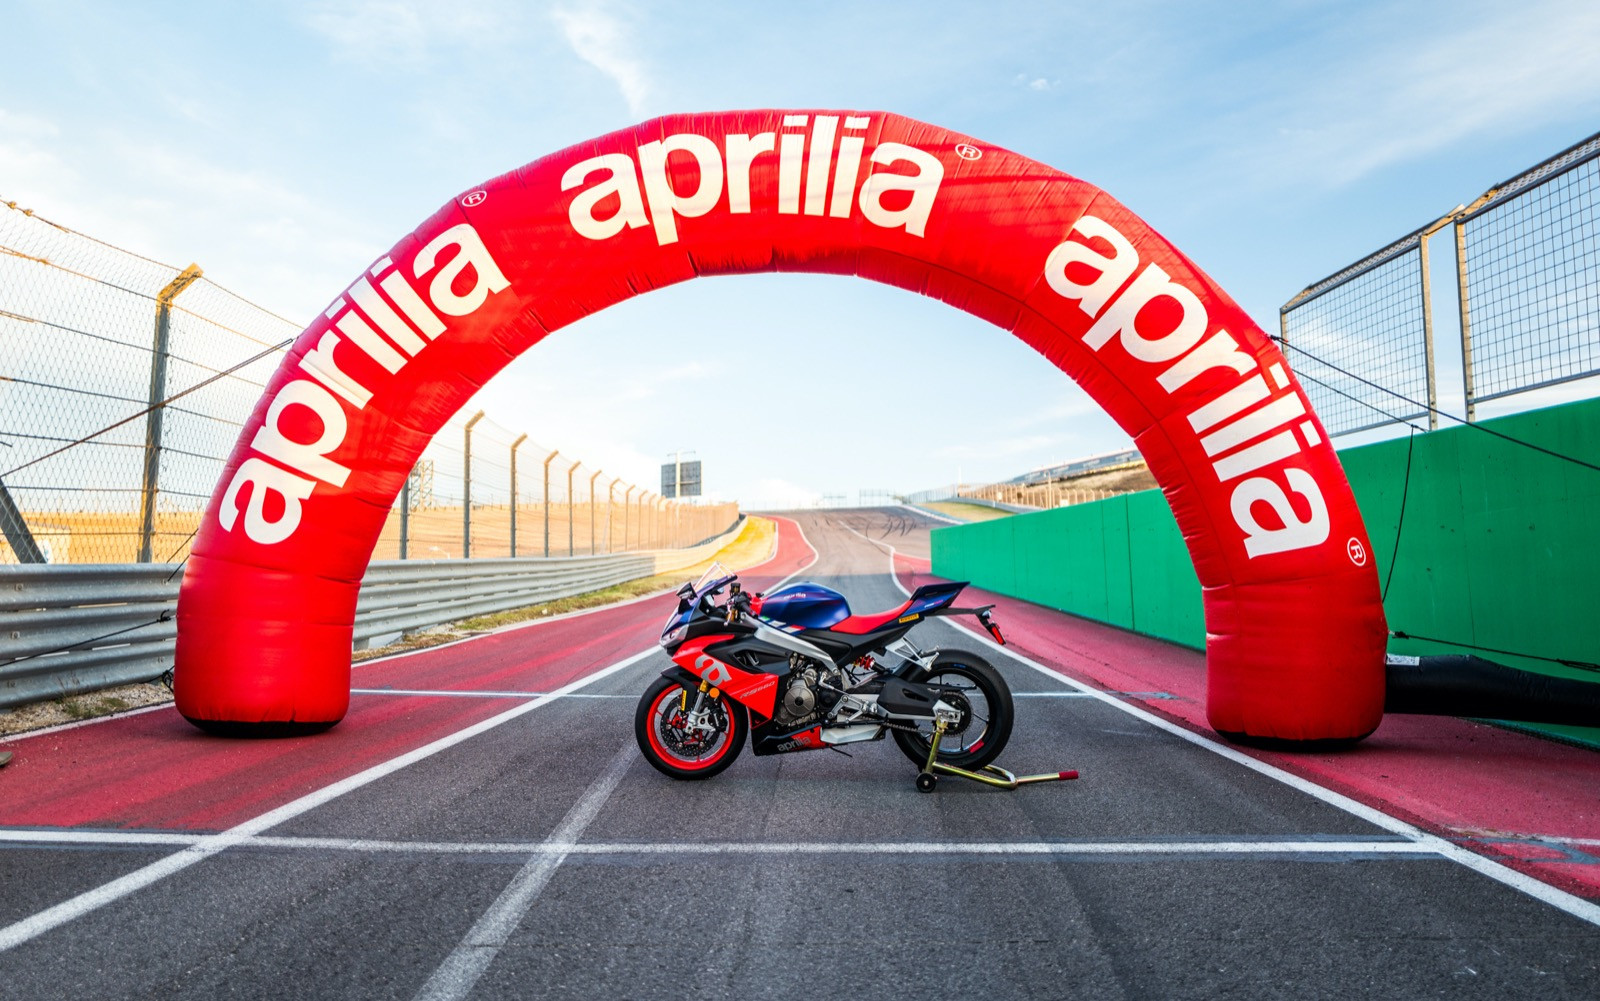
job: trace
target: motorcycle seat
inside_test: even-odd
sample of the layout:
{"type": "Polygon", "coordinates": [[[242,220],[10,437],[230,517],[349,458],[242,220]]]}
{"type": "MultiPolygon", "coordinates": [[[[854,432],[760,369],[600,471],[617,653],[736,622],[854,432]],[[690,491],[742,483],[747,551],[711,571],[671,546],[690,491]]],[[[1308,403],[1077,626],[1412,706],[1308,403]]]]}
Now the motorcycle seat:
{"type": "Polygon", "coordinates": [[[913,603],[909,599],[901,605],[893,609],[878,613],[859,615],[851,615],[830,627],[832,631],[853,635],[865,635],[893,623],[907,612],[913,603]]]}

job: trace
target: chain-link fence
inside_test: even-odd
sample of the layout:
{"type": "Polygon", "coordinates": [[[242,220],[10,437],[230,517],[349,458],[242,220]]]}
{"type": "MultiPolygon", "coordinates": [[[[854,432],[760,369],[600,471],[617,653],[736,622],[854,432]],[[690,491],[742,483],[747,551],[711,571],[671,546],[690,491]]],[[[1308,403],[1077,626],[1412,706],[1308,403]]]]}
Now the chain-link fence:
{"type": "Polygon", "coordinates": [[[1461,308],[1468,406],[1531,389],[1600,374],[1600,192],[1600,136],[1596,135],[1492,189],[1477,206],[1455,220],[1460,262],[1461,308]]]}
{"type": "Polygon", "coordinates": [[[1465,415],[1473,421],[1477,403],[1600,374],[1600,137],[1599,133],[1484,193],[1476,200],[1300,292],[1280,309],[1281,330],[1286,351],[1329,433],[1342,434],[1428,417],[1430,428],[1437,426],[1438,400],[1429,273],[1429,238],[1449,224],[1454,228],[1465,415]]]}
{"type": "MultiPolygon", "coordinates": [[[[0,203],[0,562],[106,563],[179,561],[185,558],[223,463],[272,372],[301,327],[214,284],[196,266],[180,269],[110,245],[8,203],[0,203]]],[[[480,416],[455,418],[433,439],[397,500],[374,553],[376,559],[573,555],[692,545],[725,529],[738,514],[735,504],[693,506],[670,504],[480,416]]]]}
{"type": "Polygon", "coordinates": [[[1279,311],[1282,338],[1290,364],[1303,378],[1313,407],[1331,433],[1346,433],[1428,416],[1431,428],[1437,424],[1427,239],[1436,226],[1422,228],[1302,291],[1279,311]]]}

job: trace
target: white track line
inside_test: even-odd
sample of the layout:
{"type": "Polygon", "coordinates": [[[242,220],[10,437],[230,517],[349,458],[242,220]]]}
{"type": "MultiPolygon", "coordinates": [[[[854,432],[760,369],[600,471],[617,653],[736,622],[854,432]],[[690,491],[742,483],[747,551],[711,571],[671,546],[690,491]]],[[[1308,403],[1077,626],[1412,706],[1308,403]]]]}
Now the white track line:
{"type": "MultiPolygon", "coordinates": [[[[1180,726],[1083,683],[1063,673],[994,643],[991,639],[945,617],[944,623],[1000,654],[1066,684],[1118,710],[1390,832],[1412,840],[1457,863],[1552,906],[1590,924],[1600,927],[1600,906],[1486,858],[1478,854],[1357,801],[1180,726]]],[[[846,529],[889,554],[889,578],[902,593],[911,596],[899,580],[894,563],[896,552],[892,545],[878,542],[845,525],[846,529]]]]}
{"type": "Polygon", "coordinates": [[[567,814],[547,839],[543,851],[526,864],[417,993],[416,1001],[453,1001],[467,997],[548,883],[577,840],[594,819],[637,756],[637,749],[631,740],[622,747],[605,770],[567,814]]]}
{"type": "MultiPolygon", "coordinates": [[[[124,897],[312,809],[540,707],[632,665],[658,652],[653,646],[545,695],[309,794],[218,834],[206,836],[176,853],[38,913],[0,929],[0,953],[124,897]]],[[[792,522],[813,554],[811,565],[820,557],[796,522],[792,522]]],[[[775,558],[780,547],[776,535],[772,554],[759,567],[775,558]]]]}
{"type": "Polygon", "coordinates": [[[962,525],[971,523],[947,516],[919,506],[910,504],[902,504],[898,506],[922,516],[947,523],[951,525],[962,525]]]}
{"type": "MultiPolygon", "coordinates": [[[[581,833],[565,823],[543,842],[412,842],[369,839],[258,836],[242,840],[237,847],[267,850],[463,856],[529,855],[537,857],[659,855],[786,855],[790,854],[843,855],[1127,855],[1131,856],[1291,854],[1424,857],[1441,858],[1432,848],[1408,839],[1354,839],[1347,837],[1304,837],[1297,839],[1256,839],[986,842],[576,842],[581,833]]],[[[207,836],[197,834],[31,830],[0,830],[0,842],[44,846],[161,847],[196,844],[207,836]]],[[[623,765],[632,760],[633,748],[626,746],[623,765]]]]}
{"type": "MultiPolygon", "coordinates": [[[[432,646],[403,651],[363,660],[352,665],[354,669],[425,653],[430,653],[477,640],[487,635],[538,626],[608,610],[659,598],[672,592],[670,588],[622,601],[519,623],[513,623],[480,633],[432,646]]],[[[172,707],[171,699],[157,704],[86,720],[82,720],[33,730],[10,736],[0,736],[0,743],[10,743],[172,707]]],[[[742,574],[759,568],[775,560],[779,550],[779,533],[775,531],[771,552],[762,562],[745,569],[742,574]]],[[[353,690],[352,694],[368,694],[370,690],[353,690]]]]}
{"type": "Polygon", "coordinates": [[[636,696],[583,693],[572,693],[560,694],[547,692],[459,690],[416,690],[383,688],[381,689],[352,689],[352,695],[433,696],[475,698],[517,698],[521,699],[544,698],[581,699],[634,699],[636,696]]]}
{"type": "Polygon", "coordinates": [[[38,913],[0,929],[0,953],[124,897],[229,848],[239,845],[256,835],[384,777],[514,719],[656,654],[659,648],[654,646],[573,682],[551,694],[523,704],[344,779],[263,814],[219,834],[205,836],[176,853],[38,913]]]}
{"type": "Polygon", "coordinates": [[[804,544],[812,553],[812,558],[805,564],[772,586],[768,590],[775,591],[803,572],[816,564],[820,558],[820,552],[815,546],[811,544],[802,527],[796,519],[785,519],[795,526],[804,544]]]}
{"type": "Polygon", "coordinates": [[[169,699],[160,703],[119,712],[100,717],[55,725],[7,736],[0,736],[0,743],[8,744],[28,739],[52,734],[151,712],[162,709],[170,709],[174,703],[169,699]]]}

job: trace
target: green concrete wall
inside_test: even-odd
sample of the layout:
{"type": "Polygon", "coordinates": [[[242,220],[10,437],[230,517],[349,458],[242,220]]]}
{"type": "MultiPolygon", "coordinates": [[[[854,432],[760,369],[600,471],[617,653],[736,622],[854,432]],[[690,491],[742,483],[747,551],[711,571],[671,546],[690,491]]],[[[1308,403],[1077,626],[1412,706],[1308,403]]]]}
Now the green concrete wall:
{"type": "MultiPolygon", "coordinates": [[[[1380,579],[1390,581],[1384,605],[1391,630],[1543,657],[1600,663],[1600,473],[1469,427],[1457,427],[1340,452],[1371,538],[1380,579]]],[[[932,532],[934,573],[1188,646],[1202,648],[1205,636],[1199,584],[1164,496],[1153,490],[1097,502],[932,532]]],[[[1589,400],[1483,422],[1483,428],[1600,466],[1600,400],[1589,400]]],[[[1600,681],[1596,672],[1506,653],[1475,651],[1498,662],[1551,674],[1600,681]]],[[[1469,649],[1421,640],[1391,640],[1392,653],[1468,653],[1469,649]]],[[[1600,740],[1600,731],[1547,728],[1587,742],[1600,740]]]]}

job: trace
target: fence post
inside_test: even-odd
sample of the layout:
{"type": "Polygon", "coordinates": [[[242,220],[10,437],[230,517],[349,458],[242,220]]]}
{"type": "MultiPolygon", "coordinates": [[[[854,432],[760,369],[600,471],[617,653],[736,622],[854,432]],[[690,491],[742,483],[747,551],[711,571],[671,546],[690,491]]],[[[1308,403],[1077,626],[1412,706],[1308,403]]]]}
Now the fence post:
{"type": "Polygon", "coordinates": [[[415,475],[415,467],[408,472],[401,491],[401,505],[399,535],[399,549],[398,558],[405,561],[408,557],[409,525],[409,514],[411,506],[411,500],[412,480],[415,475]]]}
{"type": "Polygon", "coordinates": [[[1457,274],[1458,299],[1460,322],[1465,410],[1466,421],[1470,423],[1475,420],[1474,386],[1471,345],[1468,282],[1465,254],[1464,220],[1458,215],[1454,222],[1457,274]]]}
{"type": "Polygon", "coordinates": [[[558,451],[552,451],[543,462],[543,556],[548,558],[550,554],[550,540],[549,517],[550,500],[549,496],[550,484],[549,470],[550,464],[559,453],[558,451]]]}
{"type": "Polygon", "coordinates": [[[1431,289],[1431,272],[1429,238],[1457,217],[1453,212],[1438,220],[1422,232],[1419,238],[1419,253],[1425,353],[1427,400],[1430,432],[1438,429],[1437,393],[1431,289]]]}
{"type": "Polygon", "coordinates": [[[485,416],[485,412],[481,410],[466,422],[464,429],[463,500],[463,535],[462,544],[463,558],[471,558],[471,485],[472,481],[471,468],[472,455],[471,446],[472,428],[485,416]]]}
{"type": "Polygon", "coordinates": [[[627,551],[629,547],[629,527],[631,496],[638,487],[630,485],[625,492],[623,511],[624,516],[623,523],[623,550],[627,551]]]}
{"type": "Polygon", "coordinates": [[[519,446],[529,437],[525,432],[513,442],[510,448],[510,556],[514,559],[517,555],[517,528],[519,495],[518,488],[517,454],[519,446]]]}
{"type": "Polygon", "coordinates": [[[148,402],[150,409],[146,419],[145,463],[141,496],[141,523],[138,562],[152,563],[156,498],[158,487],[164,408],[161,404],[166,398],[166,384],[170,337],[170,314],[173,300],[203,274],[197,264],[191,264],[158,293],[148,402]]]}
{"type": "Polygon", "coordinates": [[[614,552],[613,518],[615,503],[614,493],[618,480],[614,477],[608,487],[607,524],[607,554],[614,552]]]}
{"type": "Polygon", "coordinates": [[[590,531],[590,551],[592,556],[598,553],[598,543],[596,531],[596,517],[597,503],[595,495],[595,482],[604,470],[598,470],[589,478],[590,531]]]}
{"type": "Polygon", "coordinates": [[[10,545],[19,563],[32,564],[42,564],[46,561],[22,515],[4,484],[0,481],[0,530],[10,545]]]}
{"type": "Polygon", "coordinates": [[[569,536],[569,556],[575,555],[574,540],[574,528],[575,516],[574,512],[573,479],[574,472],[581,463],[575,460],[567,471],[567,489],[569,536]]]}

